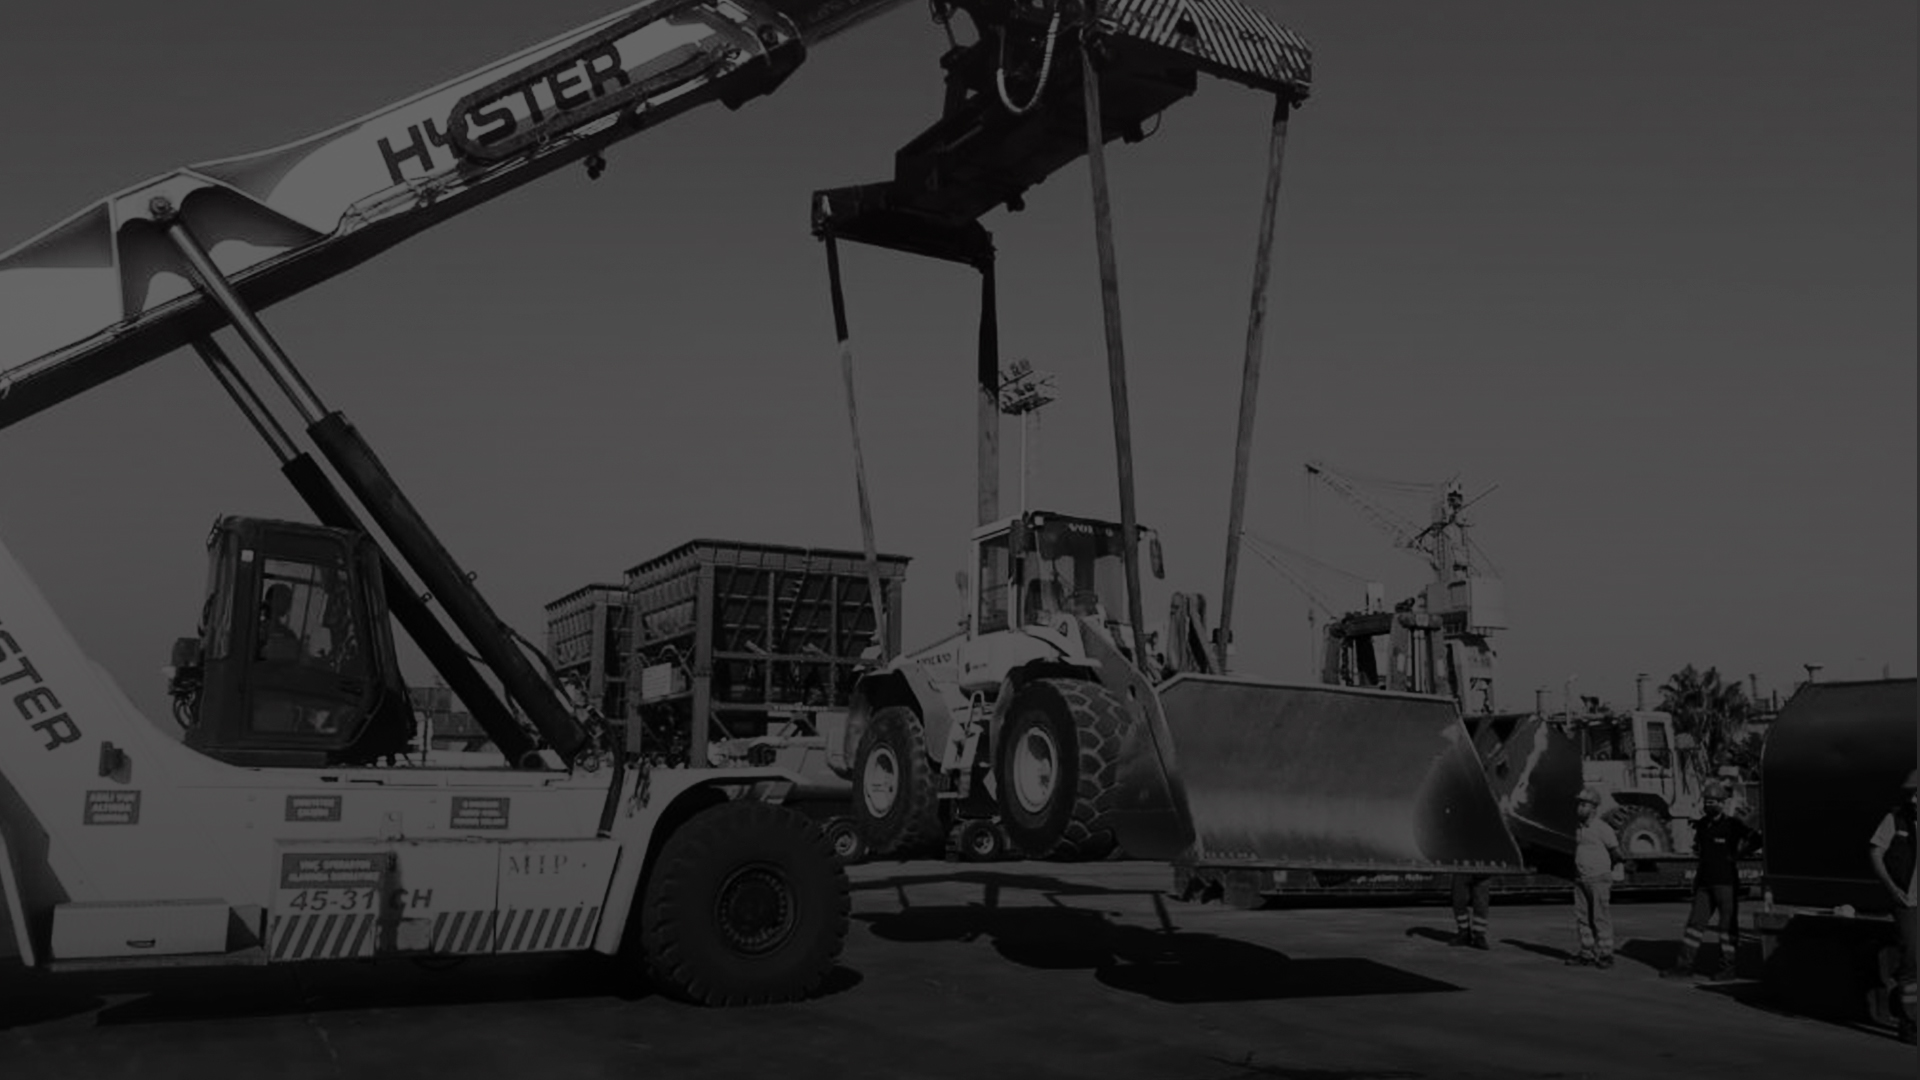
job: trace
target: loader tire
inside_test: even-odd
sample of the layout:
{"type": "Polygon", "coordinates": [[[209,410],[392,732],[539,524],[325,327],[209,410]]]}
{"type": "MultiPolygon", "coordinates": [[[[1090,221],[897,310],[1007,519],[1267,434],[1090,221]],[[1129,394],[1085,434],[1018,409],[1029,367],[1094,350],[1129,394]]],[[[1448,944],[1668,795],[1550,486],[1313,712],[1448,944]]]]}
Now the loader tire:
{"type": "Polygon", "coordinates": [[[641,947],[647,973],[654,986],[674,999],[712,1007],[802,1001],[820,990],[842,953],[849,923],[850,891],[849,880],[818,825],[793,810],[757,801],[739,800],[721,803],[690,818],[666,839],[643,893],[641,947]]]}
{"type": "Polygon", "coordinates": [[[1015,850],[1028,858],[1056,861],[1094,861],[1110,856],[1119,843],[1108,814],[1117,795],[1121,745],[1137,718],[1128,703],[1097,682],[1072,679],[1040,679],[1021,688],[1011,702],[996,752],[997,797],[1005,831],[1015,850]]]}
{"type": "Polygon", "coordinates": [[[1622,854],[1631,857],[1644,857],[1671,854],[1675,848],[1667,821],[1658,811],[1648,808],[1637,808],[1624,813],[1614,827],[1622,854]]]}
{"type": "Polygon", "coordinates": [[[875,712],[860,742],[853,767],[852,819],[870,855],[888,856],[911,851],[940,841],[939,811],[935,780],[921,719],[907,706],[890,706],[875,712]]]}

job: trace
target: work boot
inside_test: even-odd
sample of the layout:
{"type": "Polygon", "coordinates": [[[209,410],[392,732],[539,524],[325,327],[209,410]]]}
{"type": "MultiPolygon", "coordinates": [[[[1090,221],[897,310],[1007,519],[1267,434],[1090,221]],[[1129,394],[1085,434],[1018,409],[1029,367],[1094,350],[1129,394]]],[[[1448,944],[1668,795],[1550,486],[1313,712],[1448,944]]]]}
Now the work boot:
{"type": "Polygon", "coordinates": [[[1900,1019],[1898,1037],[1904,1043],[1910,1045],[1916,1045],[1916,1022],[1912,1016],[1904,1016],[1900,1019]]]}
{"type": "Polygon", "coordinates": [[[1475,933],[1470,935],[1469,945],[1476,950],[1486,951],[1491,949],[1486,935],[1482,933],[1475,933]]]}
{"type": "Polygon", "coordinates": [[[1690,978],[1694,973],[1695,950],[1684,947],[1674,964],[1660,972],[1661,978],[1674,979],[1690,978]]]}
{"type": "Polygon", "coordinates": [[[1583,967],[1598,966],[1596,959],[1589,954],[1583,952],[1564,961],[1565,966],[1574,966],[1583,967]]]}
{"type": "Polygon", "coordinates": [[[1603,955],[1598,957],[1595,963],[1596,967],[1602,969],[1611,969],[1614,965],[1614,961],[1612,955],[1603,955]]]}
{"type": "Polygon", "coordinates": [[[1448,940],[1448,945],[1455,947],[1465,947],[1471,943],[1471,935],[1469,931],[1465,929],[1459,929],[1453,937],[1448,940]]]}
{"type": "Polygon", "coordinates": [[[1736,978],[1736,964],[1730,959],[1725,959],[1703,976],[1706,980],[1712,982],[1726,982],[1736,978]]]}

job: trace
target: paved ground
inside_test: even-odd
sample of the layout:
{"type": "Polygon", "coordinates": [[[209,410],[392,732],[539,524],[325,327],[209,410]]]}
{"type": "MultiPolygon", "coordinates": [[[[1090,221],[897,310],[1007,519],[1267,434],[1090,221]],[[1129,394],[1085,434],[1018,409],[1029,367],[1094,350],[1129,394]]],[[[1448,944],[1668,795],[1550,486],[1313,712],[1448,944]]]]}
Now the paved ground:
{"type": "Polygon", "coordinates": [[[962,866],[932,862],[856,867],[855,930],[832,994],[804,1005],[733,1011],[696,1010],[659,999],[599,959],[477,961],[445,973],[389,962],[330,969],[194,971],[147,979],[140,993],[105,993],[92,982],[50,982],[0,968],[0,1078],[249,1077],[479,1077],[874,1078],[1246,1080],[1406,1080],[1610,1077],[1871,1078],[1913,1076],[1917,1054],[1881,1032],[1774,1013],[1754,998],[1752,986],[1677,984],[1656,979],[1684,914],[1679,903],[1635,903],[1619,908],[1622,963],[1610,972],[1563,967],[1571,917],[1562,904],[1497,905],[1492,953],[1446,947],[1451,917],[1443,906],[1243,911],[1170,901],[1166,867],[1140,864],[962,866]]]}

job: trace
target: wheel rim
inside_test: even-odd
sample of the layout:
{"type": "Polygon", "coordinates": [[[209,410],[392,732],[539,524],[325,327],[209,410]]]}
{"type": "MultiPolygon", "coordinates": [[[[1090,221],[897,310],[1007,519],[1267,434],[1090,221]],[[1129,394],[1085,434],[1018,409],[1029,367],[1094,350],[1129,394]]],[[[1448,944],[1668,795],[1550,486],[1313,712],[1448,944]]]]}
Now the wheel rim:
{"type": "Polygon", "coordinates": [[[854,853],[858,838],[851,826],[841,825],[836,828],[832,837],[834,850],[837,856],[847,857],[854,853]]]}
{"type": "Polygon", "coordinates": [[[1629,835],[1627,847],[1628,853],[1640,855],[1659,854],[1662,847],[1657,837],[1646,831],[1635,831],[1629,835]]]}
{"type": "Polygon", "coordinates": [[[975,831],[971,839],[970,849],[973,854],[983,857],[994,853],[997,847],[997,840],[989,830],[983,828],[975,831]]]}
{"type": "Polygon", "coordinates": [[[1030,813],[1039,813],[1047,807],[1053,792],[1058,760],[1058,751],[1052,735],[1041,727],[1032,727],[1025,733],[1014,747],[1013,778],[1014,795],[1021,808],[1030,813]]]}
{"type": "Polygon", "coordinates": [[[870,814],[876,818],[884,817],[893,807],[898,794],[900,768],[898,760],[890,747],[877,747],[869,756],[863,772],[862,790],[864,803],[870,814]]]}
{"type": "Polygon", "coordinates": [[[762,955],[777,949],[792,935],[796,907],[794,894],[784,874],[768,865],[752,865],[735,870],[724,880],[716,894],[715,921],[722,937],[730,948],[743,955],[762,955]]]}

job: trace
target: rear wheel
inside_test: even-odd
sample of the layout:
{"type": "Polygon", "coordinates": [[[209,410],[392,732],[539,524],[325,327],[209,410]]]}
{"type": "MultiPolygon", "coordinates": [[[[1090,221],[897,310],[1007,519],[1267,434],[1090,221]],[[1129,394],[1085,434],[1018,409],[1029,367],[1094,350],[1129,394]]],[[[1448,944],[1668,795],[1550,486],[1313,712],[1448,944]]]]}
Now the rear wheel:
{"type": "Polygon", "coordinates": [[[817,993],[841,955],[849,921],[851,887],[816,823],[789,809],[755,801],[729,801],[696,814],[667,837],[642,898],[642,950],[648,974],[656,986],[674,998],[705,1005],[740,1005],[795,1001],[817,993]]]}
{"type": "Polygon", "coordinates": [[[1028,684],[1016,692],[1000,737],[996,763],[998,800],[1006,833],[1018,851],[1030,858],[1076,861],[1104,859],[1117,848],[1117,837],[1108,815],[1117,790],[1120,745],[1136,719],[1128,703],[1097,682],[1069,679],[1042,679],[1028,684]]]}
{"type": "Polygon", "coordinates": [[[937,794],[921,720],[909,707],[892,705],[875,713],[861,740],[852,772],[855,788],[851,815],[861,838],[873,854],[886,856],[920,847],[939,839],[937,794]]]}

